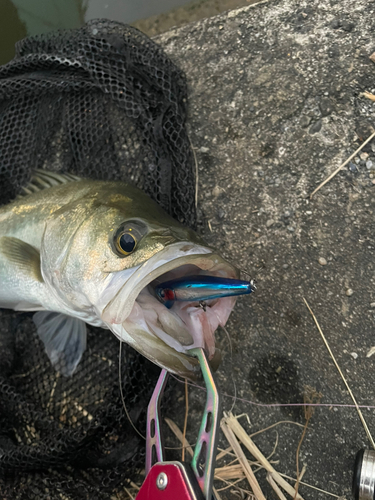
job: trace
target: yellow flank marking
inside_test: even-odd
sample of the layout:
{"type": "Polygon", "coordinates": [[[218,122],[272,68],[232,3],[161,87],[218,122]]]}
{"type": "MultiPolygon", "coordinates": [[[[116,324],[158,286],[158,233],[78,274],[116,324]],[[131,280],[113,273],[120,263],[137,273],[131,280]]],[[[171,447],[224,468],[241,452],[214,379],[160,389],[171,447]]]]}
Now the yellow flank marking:
{"type": "Polygon", "coordinates": [[[132,202],[132,199],[122,194],[118,193],[112,195],[110,195],[109,200],[112,203],[116,203],[120,202],[124,203],[128,203],[132,202]]]}

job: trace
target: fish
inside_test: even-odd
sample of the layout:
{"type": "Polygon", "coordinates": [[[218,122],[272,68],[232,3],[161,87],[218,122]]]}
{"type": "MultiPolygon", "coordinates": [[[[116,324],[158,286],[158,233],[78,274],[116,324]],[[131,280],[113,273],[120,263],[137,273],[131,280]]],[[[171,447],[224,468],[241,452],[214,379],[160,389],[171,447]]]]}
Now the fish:
{"type": "Polygon", "coordinates": [[[199,371],[199,363],[188,351],[197,347],[204,348],[214,367],[220,357],[220,351],[215,344],[215,332],[219,325],[225,325],[234,306],[236,296],[213,299],[204,311],[195,301],[177,302],[169,309],[159,301],[155,289],[158,283],[194,276],[209,276],[228,279],[239,279],[239,270],[206,244],[195,231],[182,225],[166,213],[160,206],[139,189],[125,182],[89,180],[72,175],[38,170],[24,193],[11,203],[0,207],[0,307],[32,312],[38,335],[53,366],[65,376],[71,376],[77,368],[87,345],[86,324],[110,330],[119,340],[127,343],[157,365],[183,377],[194,378],[199,371]]]}
{"type": "Polygon", "coordinates": [[[249,281],[229,279],[207,275],[198,275],[194,276],[189,276],[161,283],[155,286],[155,291],[158,298],[167,308],[171,308],[176,301],[205,302],[205,308],[208,304],[207,301],[230,296],[249,294],[255,289],[255,285],[249,281]]]}

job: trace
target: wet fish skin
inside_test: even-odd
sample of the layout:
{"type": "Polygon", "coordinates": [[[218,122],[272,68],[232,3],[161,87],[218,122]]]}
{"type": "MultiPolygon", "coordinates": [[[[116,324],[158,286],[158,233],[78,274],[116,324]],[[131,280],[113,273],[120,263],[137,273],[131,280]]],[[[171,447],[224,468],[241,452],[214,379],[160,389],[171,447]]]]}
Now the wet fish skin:
{"type": "MultiPolygon", "coordinates": [[[[0,307],[26,311],[37,311],[36,323],[50,359],[56,364],[63,359],[66,364],[64,375],[72,375],[86,345],[86,332],[81,322],[110,329],[117,337],[126,342],[157,364],[183,376],[191,376],[195,369],[199,370],[196,361],[186,354],[190,333],[175,312],[163,317],[162,329],[158,323],[158,308],[146,292],[146,307],[137,305],[135,297],[158,273],[170,271],[181,265],[194,265],[206,272],[211,269],[233,278],[238,276],[238,271],[208,247],[194,231],[181,225],[167,214],[143,192],[125,183],[72,179],[59,182],[60,177],[55,175],[56,181],[52,187],[40,188],[8,205],[0,208],[0,307]],[[140,235],[135,250],[128,255],[119,255],[114,240],[118,232],[130,224],[134,233],[140,235]],[[145,329],[137,313],[149,315],[151,331],[145,329]],[[63,325],[65,336],[58,335],[57,324],[63,325]],[[71,319],[65,322],[65,315],[71,319]]],[[[39,177],[48,181],[49,173],[41,173],[39,177]]]]}

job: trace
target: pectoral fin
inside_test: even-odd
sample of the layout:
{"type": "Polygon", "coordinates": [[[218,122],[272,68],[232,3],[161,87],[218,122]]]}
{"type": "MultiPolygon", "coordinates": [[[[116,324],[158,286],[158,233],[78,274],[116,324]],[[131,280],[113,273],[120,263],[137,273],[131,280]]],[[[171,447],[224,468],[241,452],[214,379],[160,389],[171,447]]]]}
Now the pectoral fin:
{"type": "Polygon", "coordinates": [[[0,252],[11,266],[12,264],[19,275],[20,271],[23,274],[29,279],[43,283],[43,279],[41,273],[40,258],[40,254],[37,249],[25,242],[17,238],[5,236],[0,238],[0,252]]]}
{"type": "Polygon", "coordinates": [[[86,348],[86,325],[83,321],[64,314],[48,311],[42,311],[34,314],[33,319],[37,327],[38,334],[44,344],[46,353],[55,369],[65,376],[69,376],[73,374],[86,348]]]}

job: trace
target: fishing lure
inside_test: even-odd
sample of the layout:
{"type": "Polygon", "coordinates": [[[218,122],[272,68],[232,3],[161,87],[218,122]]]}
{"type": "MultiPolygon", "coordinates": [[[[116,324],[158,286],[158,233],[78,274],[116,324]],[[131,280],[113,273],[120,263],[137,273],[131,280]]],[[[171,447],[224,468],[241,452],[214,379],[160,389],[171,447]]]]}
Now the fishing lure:
{"type": "Polygon", "coordinates": [[[175,301],[194,301],[198,302],[231,296],[249,294],[256,288],[252,282],[234,279],[211,276],[188,276],[164,282],[155,287],[156,294],[159,299],[167,308],[171,308],[175,301]]]}

